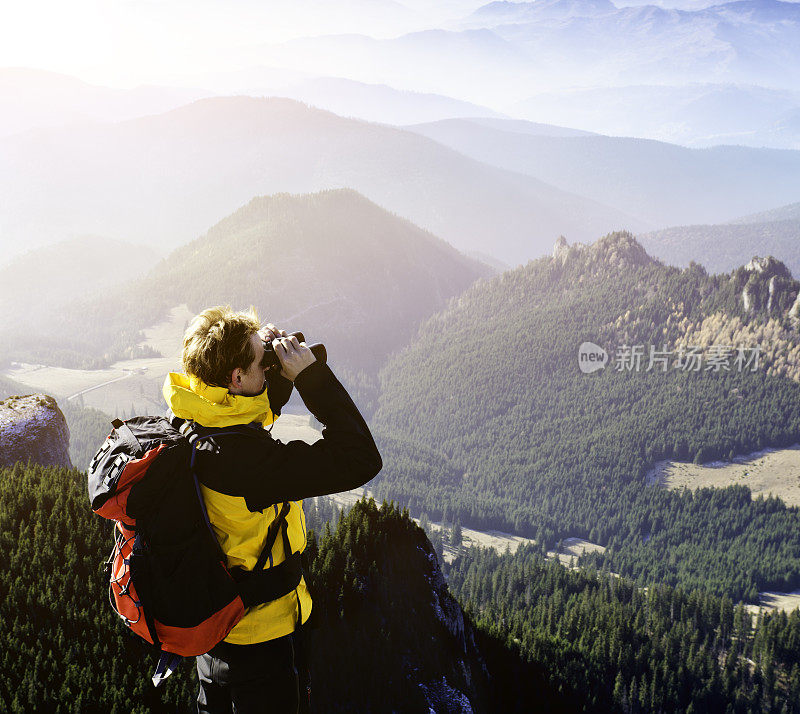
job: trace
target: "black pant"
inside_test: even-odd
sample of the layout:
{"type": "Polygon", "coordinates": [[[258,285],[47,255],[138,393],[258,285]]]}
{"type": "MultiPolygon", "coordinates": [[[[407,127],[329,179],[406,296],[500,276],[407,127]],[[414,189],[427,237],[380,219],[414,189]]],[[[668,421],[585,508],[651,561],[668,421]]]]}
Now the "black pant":
{"type": "Polygon", "coordinates": [[[295,633],[261,643],[246,645],[237,645],[221,642],[206,654],[196,658],[200,689],[198,697],[198,713],[203,714],[249,714],[253,713],[286,714],[306,714],[310,712],[310,682],[307,654],[309,632],[307,626],[301,626],[295,633]]]}

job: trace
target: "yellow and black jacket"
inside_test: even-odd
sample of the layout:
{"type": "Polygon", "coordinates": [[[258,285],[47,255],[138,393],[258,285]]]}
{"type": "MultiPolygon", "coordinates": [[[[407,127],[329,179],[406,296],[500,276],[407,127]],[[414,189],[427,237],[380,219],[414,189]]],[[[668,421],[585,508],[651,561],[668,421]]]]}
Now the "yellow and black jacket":
{"type": "MultiPolygon", "coordinates": [[[[266,538],[267,529],[285,501],[291,505],[286,517],[288,538],[292,552],[302,552],[306,545],[306,526],[301,499],[349,490],[368,483],[383,467],[380,455],[362,415],[327,364],[315,361],[298,375],[294,384],[307,407],[324,426],[321,439],[312,444],[293,440],[285,444],[273,438],[264,428],[248,429],[218,439],[217,451],[197,451],[196,469],[210,521],[230,567],[253,570],[266,538]]],[[[278,376],[271,378],[268,390],[254,398],[231,394],[225,388],[206,385],[193,376],[170,372],[162,390],[173,417],[220,430],[239,424],[271,425],[292,392],[292,383],[278,376]]],[[[232,644],[251,644],[287,635],[310,616],[312,601],[303,577],[295,590],[275,600],[250,608],[225,639],[232,644]]],[[[281,538],[277,538],[264,568],[281,564],[289,555],[281,538]]]]}

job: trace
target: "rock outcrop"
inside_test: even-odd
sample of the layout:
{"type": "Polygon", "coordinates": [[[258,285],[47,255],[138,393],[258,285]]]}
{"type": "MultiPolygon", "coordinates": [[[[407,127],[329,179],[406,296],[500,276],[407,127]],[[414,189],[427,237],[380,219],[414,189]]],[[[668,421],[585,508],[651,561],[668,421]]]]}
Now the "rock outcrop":
{"type": "Polygon", "coordinates": [[[69,453],[69,430],[64,416],[53,397],[43,394],[35,394],[26,396],[14,396],[0,402],[0,467],[12,465],[17,462],[32,462],[44,465],[72,468],[69,453]]]}
{"type": "Polygon", "coordinates": [[[745,265],[733,271],[730,279],[741,296],[744,313],[778,317],[787,314],[795,320],[798,310],[795,306],[799,293],[797,283],[784,263],[772,256],[762,257],[755,256],[745,265]]]}
{"type": "Polygon", "coordinates": [[[418,686],[424,691],[427,703],[431,711],[437,712],[442,711],[464,714],[471,714],[482,709],[477,692],[485,681],[489,680],[489,671],[476,641],[473,629],[465,619],[463,610],[449,591],[443,574],[432,546],[420,548],[429,564],[429,569],[423,569],[424,576],[431,588],[433,610],[439,623],[444,627],[451,637],[452,649],[451,661],[459,676],[459,687],[453,687],[444,675],[438,680],[419,682],[418,686]]]}
{"type": "Polygon", "coordinates": [[[570,261],[577,260],[583,260],[586,268],[595,273],[594,268],[600,267],[618,269],[635,266],[641,266],[653,263],[660,262],[650,256],[632,234],[626,231],[620,231],[606,235],[589,245],[577,242],[570,246],[563,235],[558,238],[554,246],[552,256],[555,261],[563,265],[570,261]]]}
{"type": "Polygon", "coordinates": [[[572,257],[581,251],[586,247],[585,244],[579,242],[569,245],[567,239],[562,235],[560,235],[554,246],[552,257],[556,261],[563,265],[572,257]]]}

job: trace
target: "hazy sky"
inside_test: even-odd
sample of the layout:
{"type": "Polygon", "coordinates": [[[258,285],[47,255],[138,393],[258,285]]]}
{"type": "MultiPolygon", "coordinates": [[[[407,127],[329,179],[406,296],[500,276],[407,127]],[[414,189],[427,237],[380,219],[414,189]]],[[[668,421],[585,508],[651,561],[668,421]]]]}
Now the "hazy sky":
{"type": "Polygon", "coordinates": [[[72,0],[66,3],[55,0],[32,0],[3,10],[4,21],[0,23],[0,66],[19,66],[43,68],[78,76],[86,80],[115,85],[134,84],[141,81],[164,81],[172,75],[204,67],[212,63],[212,57],[237,44],[253,42],[277,30],[274,26],[268,31],[259,23],[242,24],[233,21],[233,14],[224,10],[224,6],[199,0],[72,0]]]}
{"type": "MultiPolygon", "coordinates": [[[[4,2],[0,11],[0,67],[31,67],[66,73],[93,83],[124,87],[143,83],[180,84],[207,71],[224,71],[252,65],[252,47],[302,36],[336,33],[363,33],[378,37],[391,37],[441,24],[464,16],[485,3],[481,0],[331,0],[101,0],[29,0],[25,2],[4,2]]],[[[650,0],[650,4],[688,8],[707,6],[721,0],[650,0]]],[[[642,5],[648,0],[617,0],[617,5],[642,5]]]]}
{"type": "Polygon", "coordinates": [[[481,1],[465,0],[435,4],[440,10],[434,14],[419,12],[425,3],[417,2],[417,9],[389,0],[232,0],[226,2],[206,0],[64,0],[34,0],[4,5],[0,13],[0,66],[32,67],[62,72],[88,81],[116,86],[130,86],[141,82],[170,83],[207,70],[234,69],[247,64],[247,48],[300,36],[352,32],[389,37],[425,27],[451,16],[458,16],[480,5],[481,1]]]}

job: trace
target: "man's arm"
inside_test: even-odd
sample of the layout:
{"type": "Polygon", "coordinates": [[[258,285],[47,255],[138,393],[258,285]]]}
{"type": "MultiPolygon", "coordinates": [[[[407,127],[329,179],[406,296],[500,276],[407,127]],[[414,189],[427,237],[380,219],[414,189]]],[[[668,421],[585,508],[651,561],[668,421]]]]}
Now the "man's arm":
{"type": "Polygon", "coordinates": [[[322,438],[311,444],[296,439],[287,443],[274,442],[274,447],[262,456],[259,471],[267,475],[270,482],[269,490],[273,502],[299,499],[350,490],[365,484],[377,475],[382,467],[382,459],[367,424],[345,389],[327,364],[313,362],[298,375],[294,383],[306,406],[324,426],[322,438]]]}
{"type": "Polygon", "coordinates": [[[220,453],[198,452],[198,473],[203,483],[216,491],[245,498],[250,511],[259,511],[275,503],[346,491],[366,484],[382,469],[382,459],[364,419],[348,394],[328,365],[315,361],[298,374],[294,383],[309,410],[325,425],[321,438],[311,444],[296,439],[285,444],[271,438],[267,432],[232,434],[220,440],[220,453]]]}

